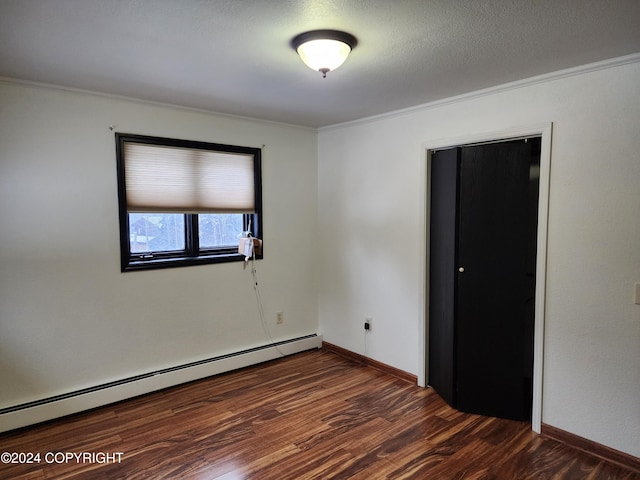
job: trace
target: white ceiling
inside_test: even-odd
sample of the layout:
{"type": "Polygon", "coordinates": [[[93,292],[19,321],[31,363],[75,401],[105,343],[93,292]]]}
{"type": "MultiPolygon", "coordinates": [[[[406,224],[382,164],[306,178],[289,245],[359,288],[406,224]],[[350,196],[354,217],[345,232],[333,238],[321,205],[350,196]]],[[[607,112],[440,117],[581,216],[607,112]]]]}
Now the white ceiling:
{"type": "Polygon", "coordinates": [[[640,52],[640,0],[204,0],[0,0],[0,76],[314,127],[318,127],[376,115],[575,66],[640,52]],[[356,36],[359,43],[344,65],[324,78],[306,67],[289,45],[290,39],[300,32],[319,28],[342,29],[356,36]]]}

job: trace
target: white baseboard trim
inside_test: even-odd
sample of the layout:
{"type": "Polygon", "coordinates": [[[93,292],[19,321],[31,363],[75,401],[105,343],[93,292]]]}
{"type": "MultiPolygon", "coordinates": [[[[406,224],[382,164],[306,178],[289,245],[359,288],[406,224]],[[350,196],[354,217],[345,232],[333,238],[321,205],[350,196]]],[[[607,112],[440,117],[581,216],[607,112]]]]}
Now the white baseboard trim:
{"type": "Polygon", "coordinates": [[[188,382],[231,371],[315,348],[322,348],[322,335],[311,335],[244,351],[191,363],[114,382],[87,389],[8,408],[0,409],[0,433],[106,405],[188,382]]]}

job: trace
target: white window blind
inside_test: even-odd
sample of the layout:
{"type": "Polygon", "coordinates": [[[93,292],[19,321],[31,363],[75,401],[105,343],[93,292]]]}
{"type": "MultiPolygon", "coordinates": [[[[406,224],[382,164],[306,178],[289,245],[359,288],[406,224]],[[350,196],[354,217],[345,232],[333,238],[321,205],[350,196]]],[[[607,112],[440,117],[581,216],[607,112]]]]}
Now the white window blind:
{"type": "Polygon", "coordinates": [[[246,153],[233,153],[191,148],[154,145],[125,141],[124,146],[124,162],[127,211],[134,212],[229,213],[255,213],[254,156],[246,153]]]}

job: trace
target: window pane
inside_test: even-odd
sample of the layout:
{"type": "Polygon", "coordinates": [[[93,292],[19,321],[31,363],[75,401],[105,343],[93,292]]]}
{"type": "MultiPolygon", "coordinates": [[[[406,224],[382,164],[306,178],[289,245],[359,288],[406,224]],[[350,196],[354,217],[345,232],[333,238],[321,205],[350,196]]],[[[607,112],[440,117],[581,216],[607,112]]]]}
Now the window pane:
{"type": "Polygon", "coordinates": [[[138,213],[129,213],[130,253],[151,252],[176,251],[185,251],[185,231],[184,214],[138,213]]]}
{"type": "Polygon", "coordinates": [[[201,249],[232,246],[237,246],[240,237],[243,231],[243,214],[199,214],[198,222],[199,226],[199,240],[201,249]]]}

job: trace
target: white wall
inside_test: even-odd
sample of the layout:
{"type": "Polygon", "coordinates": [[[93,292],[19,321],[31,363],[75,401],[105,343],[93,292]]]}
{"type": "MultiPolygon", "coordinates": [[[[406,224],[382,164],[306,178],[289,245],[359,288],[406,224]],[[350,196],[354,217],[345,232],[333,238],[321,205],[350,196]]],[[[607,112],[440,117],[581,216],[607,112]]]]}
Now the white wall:
{"type": "Polygon", "coordinates": [[[267,322],[275,341],[318,332],[317,307],[316,233],[317,218],[317,131],[131,101],[0,81],[0,408],[6,407],[123,378],[270,343],[260,323],[250,270],[237,263],[126,273],[120,273],[118,208],[114,133],[107,128],[113,123],[118,131],[263,148],[264,260],[257,261],[259,285],[267,322]],[[275,311],[284,311],[285,324],[275,325],[275,311]]]}
{"type": "Polygon", "coordinates": [[[321,129],[319,136],[319,317],[324,340],[417,375],[424,370],[420,353],[422,324],[424,320],[426,177],[424,145],[439,139],[472,136],[516,127],[553,122],[551,161],[542,422],[630,454],[640,457],[640,305],[634,305],[634,285],[640,278],[640,63],[635,62],[599,69],[493,91],[358,122],[321,129]],[[365,336],[362,323],[367,315],[373,316],[373,329],[365,336]]]}

